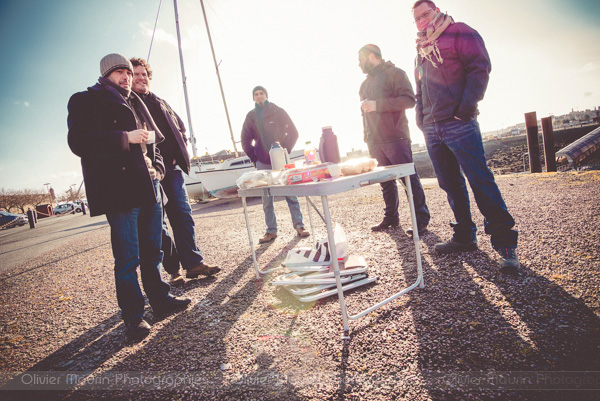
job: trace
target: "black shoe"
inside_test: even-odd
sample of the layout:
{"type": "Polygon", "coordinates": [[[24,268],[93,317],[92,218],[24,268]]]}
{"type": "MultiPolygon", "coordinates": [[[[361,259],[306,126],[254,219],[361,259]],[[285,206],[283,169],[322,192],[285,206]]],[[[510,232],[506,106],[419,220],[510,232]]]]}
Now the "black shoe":
{"type": "Polygon", "coordinates": [[[155,315],[162,316],[166,315],[186,309],[189,304],[191,303],[191,299],[187,298],[179,297],[169,296],[158,305],[152,305],[153,310],[155,315]]]}
{"type": "Polygon", "coordinates": [[[151,327],[144,319],[140,317],[141,318],[135,318],[125,322],[126,332],[129,336],[136,339],[140,339],[146,337],[150,333],[151,327]]]}
{"type": "Polygon", "coordinates": [[[475,240],[465,243],[459,242],[453,238],[448,241],[436,244],[434,247],[437,252],[443,254],[447,254],[461,252],[471,251],[475,251],[478,249],[477,240],[475,240]]]}
{"type": "MultiPolygon", "coordinates": [[[[418,235],[421,236],[425,234],[428,230],[428,226],[426,225],[422,226],[418,226],[418,235]]],[[[408,235],[413,236],[413,229],[407,229],[406,232],[408,235]]]]}
{"type": "Polygon", "coordinates": [[[399,225],[399,220],[392,220],[384,218],[382,222],[378,225],[371,227],[372,232],[373,231],[381,231],[385,230],[390,227],[398,227],[399,225]]]}
{"type": "Polygon", "coordinates": [[[515,247],[502,247],[495,250],[501,255],[500,270],[502,273],[514,276],[518,276],[519,274],[520,263],[517,256],[515,247]]]}

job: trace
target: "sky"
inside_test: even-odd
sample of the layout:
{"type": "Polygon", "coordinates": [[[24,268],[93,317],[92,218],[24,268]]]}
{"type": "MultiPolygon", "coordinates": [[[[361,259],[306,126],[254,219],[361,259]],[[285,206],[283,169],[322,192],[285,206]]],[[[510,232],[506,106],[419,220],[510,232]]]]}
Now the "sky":
{"type": "MultiPolygon", "coordinates": [[[[100,58],[110,53],[148,58],[154,25],[157,21],[149,61],[155,73],[149,89],[167,101],[188,124],[177,43],[173,0],[0,0],[0,189],[45,189],[48,182],[59,195],[82,182],[80,162],[67,145],[67,104],[71,95],[97,83],[100,58]]],[[[318,143],[322,126],[332,126],[342,152],[366,148],[363,139],[358,90],[365,77],[358,65],[358,50],[366,43],[378,44],[385,59],[406,71],[414,87],[415,27],[411,12],[412,1],[386,0],[204,0],[235,141],[239,141],[244,117],[254,107],[251,90],[257,84],[266,87],[270,101],[286,109],[300,132],[297,149],[307,141],[318,143]]],[[[492,61],[492,71],[485,98],[479,105],[482,132],[497,130],[524,121],[523,113],[536,111],[538,118],[600,107],[600,3],[596,0],[505,0],[501,1],[447,0],[435,3],[458,22],[465,22],[482,34],[492,61]]],[[[192,126],[199,155],[233,148],[199,0],[178,0],[178,7],[192,126]]],[[[413,143],[424,143],[423,136],[414,123],[414,110],[407,110],[413,143]]]]}

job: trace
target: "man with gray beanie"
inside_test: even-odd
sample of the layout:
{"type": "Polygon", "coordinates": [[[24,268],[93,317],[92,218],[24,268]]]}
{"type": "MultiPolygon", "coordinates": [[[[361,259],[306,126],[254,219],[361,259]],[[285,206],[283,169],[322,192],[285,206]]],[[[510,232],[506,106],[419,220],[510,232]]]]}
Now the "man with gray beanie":
{"type": "Polygon", "coordinates": [[[161,258],[162,199],[159,181],[165,173],[163,161],[154,143],[164,139],[147,109],[139,97],[131,91],[132,85],[133,67],[127,58],[120,54],[115,53],[105,56],[100,63],[101,76],[96,84],[85,91],[73,94],[68,103],[68,143],[73,153],[80,157],[91,217],[105,214],[111,229],[111,241],[115,264],[114,268],[117,299],[128,334],[137,339],[149,334],[150,326],[143,318],[145,301],[138,282],[137,269],[139,265],[144,289],[154,312],[155,317],[186,308],[192,300],[170,296],[170,286],[161,279],[161,258]],[[155,134],[155,140],[150,134],[152,130],[155,134]]]}
{"type": "MultiPolygon", "coordinates": [[[[267,90],[262,86],[256,86],[252,91],[255,108],[248,113],[242,128],[241,140],[243,149],[246,154],[255,165],[258,170],[271,170],[271,164],[269,151],[273,143],[277,141],[284,148],[291,152],[298,138],[298,131],[286,111],[273,103],[269,102],[267,90]]],[[[274,198],[270,196],[263,196],[262,198],[267,228],[266,234],[260,239],[258,243],[266,243],[274,240],[277,236],[277,225],[274,207],[274,198]]],[[[293,225],[299,236],[306,237],[310,235],[304,228],[299,202],[296,196],[285,197],[291,214],[293,225]]]]}

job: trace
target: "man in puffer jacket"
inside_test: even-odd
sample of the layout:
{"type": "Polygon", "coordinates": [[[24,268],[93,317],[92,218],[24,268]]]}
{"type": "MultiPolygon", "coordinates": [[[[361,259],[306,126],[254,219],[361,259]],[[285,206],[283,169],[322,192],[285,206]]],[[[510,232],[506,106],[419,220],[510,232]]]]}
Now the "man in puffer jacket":
{"type": "Polygon", "coordinates": [[[464,23],[455,23],[449,15],[440,12],[433,2],[428,0],[419,0],[413,6],[413,16],[418,29],[417,44],[417,57],[415,62],[416,96],[416,121],[424,134],[429,154],[440,186],[446,193],[456,221],[453,225],[455,235],[448,241],[434,245],[436,251],[443,254],[477,250],[476,226],[471,217],[469,198],[464,176],[468,179],[479,209],[484,217],[485,232],[490,235],[493,248],[501,255],[500,267],[503,273],[518,275],[520,265],[516,253],[518,233],[514,228],[515,222],[508,211],[491,171],[487,166],[480,130],[477,120],[477,104],[483,97],[488,84],[491,62],[483,41],[478,33],[464,23]]]}

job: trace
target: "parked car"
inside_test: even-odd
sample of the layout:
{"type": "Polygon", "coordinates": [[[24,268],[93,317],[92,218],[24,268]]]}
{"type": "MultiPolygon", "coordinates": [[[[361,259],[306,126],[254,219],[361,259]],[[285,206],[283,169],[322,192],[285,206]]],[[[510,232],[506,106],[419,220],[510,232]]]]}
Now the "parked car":
{"type": "Polygon", "coordinates": [[[22,226],[28,223],[28,219],[26,215],[9,213],[10,212],[0,211],[0,228],[11,228],[17,226],[22,226]]]}
{"type": "MultiPolygon", "coordinates": [[[[67,203],[60,204],[55,207],[53,211],[54,215],[62,215],[70,213],[75,209],[73,203],[69,202],[67,203]]],[[[81,208],[79,206],[80,210],[81,212],[81,208]]]]}

